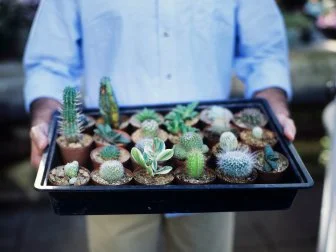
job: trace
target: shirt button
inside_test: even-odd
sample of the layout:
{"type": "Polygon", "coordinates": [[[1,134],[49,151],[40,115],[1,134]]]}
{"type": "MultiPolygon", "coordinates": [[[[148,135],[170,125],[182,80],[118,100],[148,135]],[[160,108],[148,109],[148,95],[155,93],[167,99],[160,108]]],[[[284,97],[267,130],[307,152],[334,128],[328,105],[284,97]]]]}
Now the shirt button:
{"type": "Polygon", "coordinates": [[[166,76],[166,77],[169,81],[172,77],[172,76],[169,72],[166,76]]]}
{"type": "Polygon", "coordinates": [[[165,37],[169,37],[169,33],[168,32],[164,32],[163,35],[165,37]]]}

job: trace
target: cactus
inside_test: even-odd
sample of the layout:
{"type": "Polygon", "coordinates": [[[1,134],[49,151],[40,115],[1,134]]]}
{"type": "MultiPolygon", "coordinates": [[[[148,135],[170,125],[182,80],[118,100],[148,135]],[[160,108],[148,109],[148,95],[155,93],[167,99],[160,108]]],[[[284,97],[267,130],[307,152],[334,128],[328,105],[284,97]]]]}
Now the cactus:
{"type": "Polygon", "coordinates": [[[79,109],[80,102],[79,99],[79,92],[73,87],[66,87],[63,92],[63,101],[59,123],[60,127],[60,134],[65,138],[68,143],[76,143],[80,141],[81,135],[83,128],[81,119],[82,115],[79,109]]]}
{"type": "Polygon", "coordinates": [[[99,99],[99,104],[100,112],[104,119],[104,123],[110,125],[114,128],[119,128],[120,119],[119,116],[119,109],[114,93],[112,89],[110,78],[104,76],[101,80],[100,84],[99,99]]]}
{"type": "Polygon", "coordinates": [[[142,123],[147,120],[153,120],[157,122],[158,123],[160,123],[160,118],[159,116],[154,110],[145,108],[134,116],[140,123],[142,123]]]}
{"type": "Polygon", "coordinates": [[[141,125],[141,130],[144,137],[149,138],[153,138],[157,136],[158,136],[159,125],[158,124],[155,120],[145,120],[141,125]]]}
{"type": "Polygon", "coordinates": [[[257,126],[253,128],[252,131],[252,136],[257,139],[262,139],[263,137],[263,129],[261,127],[257,126]]]}
{"type": "Polygon", "coordinates": [[[194,102],[185,106],[179,105],[177,106],[170,112],[165,116],[165,119],[171,121],[175,119],[177,117],[181,117],[181,119],[185,122],[189,120],[191,120],[197,116],[198,116],[199,113],[196,111],[195,110],[199,103],[198,102],[194,102]]]}
{"type": "Polygon", "coordinates": [[[176,117],[171,120],[166,120],[165,123],[164,123],[168,131],[169,132],[174,135],[185,134],[183,133],[192,132],[196,132],[199,130],[195,128],[187,125],[185,123],[180,115],[177,115],[176,117]]]}
{"type": "Polygon", "coordinates": [[[142,153],[144,152],[144,148],[146,144],[149,145],[147,144],[152,145],[153,143],[153,139],[151,138],[143,138],[139,140],[135,145],[136,148],[142,153]]]}
{"type": "Polygon", "coordinates": [[[276,170],[278,170],[277,169],[279,165],[279,155],[275,152],[273,150],[271,146],[270,145],[266,145],[264,149],[264,165],[263,167],[264,171],[269,172],[276,170]]]}
{"type": "Polygon", "coordinates": [[[260,110],[252,108],[248,108],[241,111],[239,117],[238,115],[237,119],[240,119],[241,122],[251,127],[258,126],[260,126],[264,120],[264,116],[260,110]]]}
{"type": "Polygon", "coordinates": [[[106,125],[99,124],[95,130],[94,129],[94,133],[100,137],[107,142],[111,144],[127,144],[131,141],[130,140],[126,138],[121,134],[113,130],[110,126],[106,124],[106,125]]]}
{"type": "Polygon", "coordinates": [[[131,155],[134,161],[147,171],[148,175],[154,176],[160,174],[165,174],[169,173],[173,168],[169,166],[162,167],[158,166],[158,162],[162,162],[171,159],[174,153],[173,149],[165,149],[164,141],[158,138],[154,138],[152,142],[147,141],[144,146],[144,150],[142,153],[137,147],[133,147],[131,151],[131,155]]]}
{"type": "Polygon", "coordinates": [[[255,156],[245,149],[236,149],[238,150],[224,152],[224,151],[217,155],[217,162],[218,168],[221,173],[230,177],[239,178],[246,178],[250,176],[252,174],[254,165],[255,163],[255,156]]]}
{"type": "Polygon", "coordinates": [[[232,130],[231,129],[230,122],[225,119],[221,118],[215,118],[211,126],[209,127],[209,131],[213,133],[213,134],[220,135],[224,132],[232,130]]]}
{"type": "Polygon", "coordinates": [[[122,163],[116,160],[105,161],[100,167],[99,172],[100,177],[107,181],[108,183],[112,183],[117,181],[121,179],[125,176],[125,171],[123,166],[122,163]]]}
{"type": "Polygon", "coordinates": [[[183,159],[182,160],[187,158],[187,154],[192,150],[198,150],[204,153],[208,152],[208,147],[204,144],[202,139],[200,135],[194,132],[190,132],[183,134],[180,140],[180,143],[174,145],[174,156],[179,159],[183,159]]]}
{"type": "Polygon", "coordinates": [[[186,161],[186,165],[188,176],[196,179],[202,176],[204,172],[205,164],[205,159],[204,155],[201,151],[197,150],[193,150],[189,153],[188,153],[186,161]]]}
{"type": "Polygon", "coordinates": [[[79,163],[76,161],[72,161],[74,162],[67,163],[64,167],[64,171],[66,176],[70,178],[70,179],[73,178],[77,177],[77,176],[79,169],[79,163]]]}
{"type": "Polygon", "coordinates": [[[222,150],[225,151],[232,151],[238,148],[238,141],[236,136],[231,132],[225,132],[220,136],[220,140],[219,144],[222,150]]]}
{"type": "Polygon", "coordinates": [[[227,123],[231,121],[233,117],[233,114],[228,109],[218,106],[211,106],[209,110],[208,111],[208,118],[213,121],[214,121],[217,119],[221,119],[227,123]]]}
{"type": "Polygon", "coordinates": [[[114,145],[108,145],[110,146],[106,146],[101,149],[100,153],[99,153],[101,158],[106,161],[109,160],[115,160],[119,159],[120,155],[120,151],[118,147],[114,145]]]}

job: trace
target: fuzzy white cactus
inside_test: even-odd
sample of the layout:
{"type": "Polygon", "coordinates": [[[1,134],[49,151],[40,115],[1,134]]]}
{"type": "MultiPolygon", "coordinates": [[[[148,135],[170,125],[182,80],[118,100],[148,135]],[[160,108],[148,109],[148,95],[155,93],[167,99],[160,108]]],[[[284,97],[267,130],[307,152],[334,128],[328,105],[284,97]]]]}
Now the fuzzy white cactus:
{"type": "Polygon", "coordinates": [[[142,132],[145,137],[149,137],[153,138],[157,136],[158,132],[159,126],[158,122],[154,120],[145,120],[141,125],[142,132]]]}
{"type": "Polygon", "coordinates": [[[79,163],[76,161],[72,161],[74,162],[67,163],[64,167],[64,169],[65,175],[71,179],[72,178],[77,177],[78,172],[79,168],[79,163]]]}
{"type": "Polygon", "coordinates": [[[103,163],[100,167],[99,172],[100,177],[107,181],[107,182],[112,183],[121,179],[124,177],[124,168],[121,162],[120,162],[116,160],[110,160],[112,161],[107,161],[103,163]]]}
{"type": "Polygon", "coordinates": [[[223,151],[230,151],[234,150],[238,148],[238,141],[236,136],[231,132],[225,132],[221,134],[220,139],[219,145],[223,151]]]}

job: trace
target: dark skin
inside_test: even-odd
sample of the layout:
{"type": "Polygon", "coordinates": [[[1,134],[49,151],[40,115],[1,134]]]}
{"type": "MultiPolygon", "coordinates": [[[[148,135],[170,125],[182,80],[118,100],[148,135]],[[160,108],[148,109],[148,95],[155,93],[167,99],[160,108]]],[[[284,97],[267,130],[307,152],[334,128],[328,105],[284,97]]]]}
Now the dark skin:
{"type": "MultiPolygon", "coordinates": [[[[33,167],[38,168],[44,150],[48,144],[48,137],[47,139],[48,129],[49,125],[53,111],[54,111],[60,108],[61,104],[57,101],[53,99],[45,98],[40,98],[32,103],[31,107],[31,111],[32,125],[30,132],[31,144],[31,163],[33,167]]],[[[294,122],[290,117],[290,115],[287,102],[287,98],[285,94],[282,90],[275,88],[270,88],[256,93],[254,97],[262,98],[266,99],[270,104],[273,110],[284,130],[284,135],[292,142],[295,138],[296,132],[296,128],[294,122]]]]}

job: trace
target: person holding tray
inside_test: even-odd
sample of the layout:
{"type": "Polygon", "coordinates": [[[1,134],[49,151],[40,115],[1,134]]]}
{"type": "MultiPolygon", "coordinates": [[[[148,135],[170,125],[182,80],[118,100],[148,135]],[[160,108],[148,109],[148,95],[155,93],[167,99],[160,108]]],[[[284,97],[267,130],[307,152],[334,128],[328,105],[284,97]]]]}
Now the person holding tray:
{"type": "MultiPolygon", "coordinates": [[[[43,151],[48,144],[47,134],[52,112],[59,108],[63,87],[70,85],[79,86],[83,82],[84,103],[87,108],[98,108],[99,79],[103,76],[111,76],[112,85],[121,106],[219,100],[228,99],[230,92],[232,69],[246,86],[245,93],[246,98],[259,97],[267,99],[284,129],[284,133],[289,140],[294,140],[296,131],[294,123],[290,116],[287,103],[292,94],[289,76],[287,44],[282,17],[274,0],[260,0],[257,5],[254,1],[238,0],[213,1],[175,0],[138,1],[130,0],[100,0],[96,1],[76,0],[42,0],[31,31],[24,59],[26,81],[24,90],[26,109],[31,112],[32,124],[30,133],[31,139],[31,162],[34,167],[38,166],[43,151]]],[[[173,216],[160,215],[87,216],[88,237],[91,251],[136,251],[140,252],[163,251],[162,244],[170,251],[233,251],[234,213],[205,213],[173,216]],[[158,243],[162,236],[166,242],[158,243]]]]}

